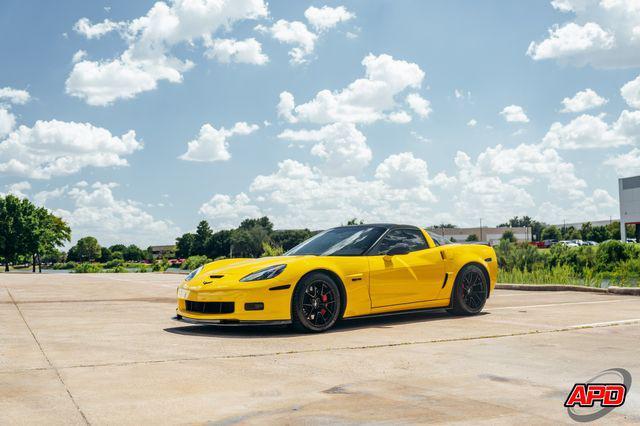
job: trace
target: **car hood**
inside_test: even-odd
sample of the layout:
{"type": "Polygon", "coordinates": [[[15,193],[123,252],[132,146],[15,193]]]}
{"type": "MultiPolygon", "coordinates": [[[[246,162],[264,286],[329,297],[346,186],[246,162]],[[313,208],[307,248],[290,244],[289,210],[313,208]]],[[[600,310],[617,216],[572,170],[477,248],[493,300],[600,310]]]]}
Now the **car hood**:
{"type": "Polygon", "coordinates": [[[224,260],[215,261],[205,265],[203,269],[196,278],[201,279],[207,279],[214,275],[217,278],[235,278],[239,279],[244,276],[265,268],[276,265],[285,264],[287,265],[302,260],[311,256],[275,256],[277,257],[249,258],[223,259],[224,260]]]}

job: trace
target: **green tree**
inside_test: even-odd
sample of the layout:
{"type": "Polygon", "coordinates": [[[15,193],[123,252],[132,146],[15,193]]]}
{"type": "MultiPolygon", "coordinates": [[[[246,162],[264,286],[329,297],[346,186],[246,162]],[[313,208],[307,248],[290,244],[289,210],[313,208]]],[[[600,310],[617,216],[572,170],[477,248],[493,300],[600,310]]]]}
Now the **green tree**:
{"type": "Polygon", "coordinates": [[[37,260],[39,272],[41,272],[42,266],[42,257],[52,254],[56,256],[57,248],[62,246],[67,242],[71,240],[71,229],[64,220],[52,214],[45,208],[41,207],[36,210],[37,222],[37,244],[34,258],[37,260]]]}
{"type": "Polygon", "coordinates": [[[111,261],[113,258],[113,253],[110,248],[105,247],[101,247],[101,254],[100,259],[99,259],[101,263],[105,263],[111,261]]]}
{"type": "Polygon", "coordinates": [[[186,233],[176,239],[176,257],[185,259],[192,255],[192,248],[195,238],[195,234],[191,233],[186,233]]]}
{"type": "Polygon", "coordinates": [[[144,254],[143,252],[140,248],[133,244],[132,244],[127,247],[126,248],[123,253],[123,257],[125,261],[137,262],[143,260],[144,258],[144,254]]]}
{"type": "Polygon", "coordinates": [[[541,235],[541,239],[544,240],[560,240],[561,238],[561,234],[560,230],[557,226],[551,225],[553,226],[548,226],[544,228],[541,235]]]}
{"type": "Polygon", "coordinates": [[[198,225],[196,230],[195,237],[192,243],[191,248],[191,255],[204,255],[206,250],[206,245],[208,240],[213,234],[213,233],[207,221],[203,219],[198,225]]]}
{"type": "Polygon", "coordinates": [[[607,225],[606,226],[608,233],[608,239],[619,240],[621,239],[620,228],[620,222],[618,221],[614,221],[607,225]]]}
{"type": "Polygon", "coordinates": [[[363,225],[365,222],[363,220],[355,218],[353,218],[348,220],[346,225],[348,226],[357,225],[363,225]]]}
{"type": "Polygon", "coordinates": [[[96,238],[91,236],[87,236],[82,238],[78,240],[76,244],[69,252],[69,256],[71,256],[73,251],[73,256],[75,261],[84,262],[98,260],[101,256],[101,248],[96,238]]]}
{"type": "Polygon", "coordinates": [[[265,216],[260,218],[254,219],[246,219],[241,222],[239,229],[250,229],[257,226],[265,229],[267,233],[272,233],[274,225],[273,224],[268,217],[265,216]]]}
{"type": "Polygon", "coordinates": [[[502,235],[501,240],[505,240],[511,242],[516,242],[516,239],[514,233],[510,230],[506,230],[502,235]]]}
{"type": "Polygon", "coordinates": [[[287,251],[314,235],[310,230],[306,229],[299,229],[297,230],[279,230],[273,231],[270,236],[272,243],[283,248],[283,250],[287,251]]]}
{"type": "Polygon", "coordinates": [[[593,231],[593,227],[591,223],[592,222],[586,222],[582,224],[580,232],[581,237],[579,237],[583,240],[588,241],[590,238],[591,234],[593,231]]]}
{"type": "Polygon", "coordinates": [[[602,242],[606,240],[610,239],[609,231],[608,230],[606,226],[594,226],[596,227],[592,227],[592,229],[588,237],[588,240],[598,242],[602,242]]]}
{"type": "Polygon", "coordinates": [[[479,241],[478,238],[479,237],[475,234],[471,234],[469,235],[468,235],[465,241],[470,242],[474,242],[479,241]]]}
{"type": "Polygon", "coordinates": [[[266,229],[260,226],[255,226],[249,229],[238,228],[232,231],[231,236],[232,253],[234,257],[259,257],[263,250],[263,242],[268,241],[268,233],[266,229]]]}
{"type": "Polygon", "coordinates": [[[206,244],[205,251],[206,254],[209,258],[214,259],[221,257],[225,257],[230,255],[231,239],[232,231],[226,230],[220,230],[222,231],[215,232],[208,240],[206,244]]]}
{"type": "Polygon", "coordinates": [[[270,257],[283,255],[284,251],[282,247],[276,245],[272,245],[268,242],[267,241],[263,241],[263,252],[260,257],[265,257],[270,256],[270,257]]]}
{"type": "Polygon", "coordinates": [[[515,216],[504,223],[497,226],[502,227],[527,227],[531,228],[532,240],[537,241],[542,240],[542,232],[546,225],[543,223],[535,220],[528,216],[524,216],[520,218],[519,216],[515,216]]]}

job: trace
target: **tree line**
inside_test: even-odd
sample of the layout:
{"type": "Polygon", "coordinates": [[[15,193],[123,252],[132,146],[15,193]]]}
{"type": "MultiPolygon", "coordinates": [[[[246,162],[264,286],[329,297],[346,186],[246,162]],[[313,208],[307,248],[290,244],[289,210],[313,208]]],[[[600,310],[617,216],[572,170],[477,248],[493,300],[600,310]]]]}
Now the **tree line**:
{"type": "Polygon", "coordinates": [[[229,230],[221,230],[214,232],[206,220],[200,221],[195,231],[184,234],[176,239],[176,257],[181,258],[187,258],[193,256],[205,256],[210,259],[215,259],[223,257],[259,257],[264,254],[271,255],[279,254],[292,248],[313,235],[314,233],[308,229],[280,230],[274,230],[274,225],[267,216],[259,218],[243,220],[237,228],[229,230]]]}

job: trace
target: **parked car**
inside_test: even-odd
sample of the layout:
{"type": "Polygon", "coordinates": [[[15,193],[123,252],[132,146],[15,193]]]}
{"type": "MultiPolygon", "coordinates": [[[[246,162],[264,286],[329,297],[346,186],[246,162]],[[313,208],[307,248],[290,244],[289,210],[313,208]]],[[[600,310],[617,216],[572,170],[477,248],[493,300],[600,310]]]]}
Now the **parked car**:
{"type": "Polygon", "coordinates": [[[628,243],[637,243],[637,240],[634,238],[627,238],[626,241],[628,243]]]}
{"type": "Polygon", "coordinates": [[[554,245],[557,244],[558,244],[558,240],[554,239],[547,239],[549,240],[544,240],[543,243],[545,248],[549,248],[554,245]]]}
{"type": "Polygon", "coordinates": [[[594,241],[585,241],[586,245],[591,246],[598,246],[598,243],[594,241]]]}
{"type": "Polygon", "coordinates": [[[573,241],[569,240],[563,240],[558,243],[559,244],[568,247],[579,247],[579,245],[573,241]]]}

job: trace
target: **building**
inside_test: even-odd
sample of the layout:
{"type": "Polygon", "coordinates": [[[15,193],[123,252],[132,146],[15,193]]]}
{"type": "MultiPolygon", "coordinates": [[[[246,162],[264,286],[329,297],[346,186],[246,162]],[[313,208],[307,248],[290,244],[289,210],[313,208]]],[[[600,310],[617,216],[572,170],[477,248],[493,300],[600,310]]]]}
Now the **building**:
{"type": "Polygon", "coordinates": [[[175,257],[175,253],[176,249],[175,245],[158,245],[156,246],[150,246],[150,251],[151,249],[153,259],[164,258],[171,258],[175,257]]]}
{"type": "Polygon", "coordinates": [[[434,227],[428,229],[436,233],[459,242],[464,241],[471,235],[476,235],[478,240],[488,242],[493,245],[498,243],[506,231],[511,231],[518,242],[528,242],[532,241],[531,227],[491,227],[453,228],[444,228],[434,227]]]}
{"type": "MultiPolygon", "coordinates": [[[[632,224],[640,224],[640,176],[634,176],[636,177],[620,178],[619,181],[620,219],[620,224],[621,240],[625,242],[627,238],[625,225],[632,224]]],[[[640,240],[640,226],[636,226],[636,233],[635,237],[637,241],[640,240]]]]}

